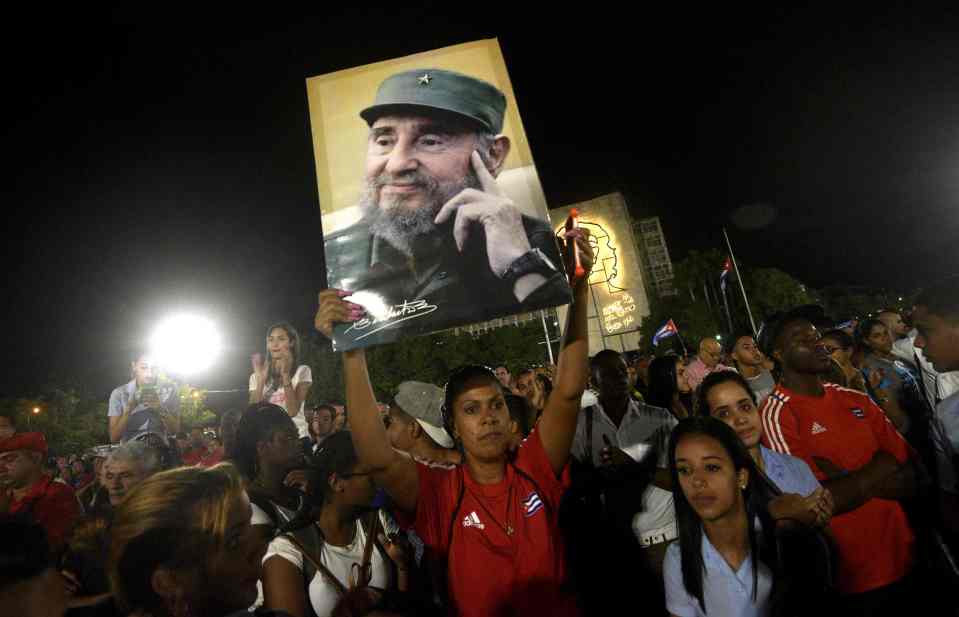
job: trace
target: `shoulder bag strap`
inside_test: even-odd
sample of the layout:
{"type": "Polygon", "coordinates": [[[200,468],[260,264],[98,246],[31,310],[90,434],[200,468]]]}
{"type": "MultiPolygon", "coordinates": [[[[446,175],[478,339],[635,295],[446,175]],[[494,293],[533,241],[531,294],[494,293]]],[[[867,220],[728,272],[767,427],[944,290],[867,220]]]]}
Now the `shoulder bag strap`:
{"type": "Polygon", "coordinates": [[[593,466],[593,450],[592,446],[594,409],[594,406],[590,405],[585,409],[586,417],[586,452],[589,466],[593,466]]]}

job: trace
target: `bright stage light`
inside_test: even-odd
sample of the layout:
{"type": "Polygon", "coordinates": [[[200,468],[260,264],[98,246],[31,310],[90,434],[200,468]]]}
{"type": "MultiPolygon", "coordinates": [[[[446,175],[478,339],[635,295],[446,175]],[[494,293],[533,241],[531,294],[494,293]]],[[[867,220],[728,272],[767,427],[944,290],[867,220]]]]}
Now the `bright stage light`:
{"type": "Polygon", "coordinates": [[[219,354],[221,347],[220,337],[213,324],[210,320],[191,315],[178,315],[166,319],[157,326],[150,340],[151,354],[152,360],[164,369],[176,374],[185,375],[204,371],[212,365],[219,354]]]}

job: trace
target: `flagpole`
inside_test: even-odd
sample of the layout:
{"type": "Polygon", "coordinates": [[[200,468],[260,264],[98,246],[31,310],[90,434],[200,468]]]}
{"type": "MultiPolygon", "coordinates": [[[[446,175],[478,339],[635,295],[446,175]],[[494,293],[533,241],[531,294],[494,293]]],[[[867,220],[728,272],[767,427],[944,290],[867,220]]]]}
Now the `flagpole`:
{"type": "Polygon", "coordinates": [[[743,297],[752,330],[754,336],[758,336],[758,333],[745,290],[742,278],[739,271],[737,262],[732,249],[730,240],[724,226],[723,232],[736,274],[743,297]]]}
{"type": "Polygon", "coordinates": [[[545,343],[547,348],[549,363],[551,365],[555,364],[554,359],[553,353],[551,345],[551,341],[547,325],[546,319],[545,310],[540,310],[541,318],[545,336],[545,343]]]}
{"type": "Polygon", "coordinates": [[[729,308],[728,299],[723,286],[721,286],[721,295],[722,295],[726,313],[730,336],[734,336],[734,329],[731,317],[731,313],[729,308]]]}

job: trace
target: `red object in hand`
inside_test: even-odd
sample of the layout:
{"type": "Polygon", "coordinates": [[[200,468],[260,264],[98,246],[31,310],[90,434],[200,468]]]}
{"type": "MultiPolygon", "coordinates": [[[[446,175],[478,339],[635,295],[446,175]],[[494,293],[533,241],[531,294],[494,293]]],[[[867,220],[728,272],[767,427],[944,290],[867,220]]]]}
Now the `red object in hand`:
{"type": "MultiPolygon", "coordinates": [[[[578,246],[574,239],[572,243],[572,248],[574,260],[574,276],[577,278],[582,278],[585,274],[585,270],[581,264],[578,246]]],[[[565,227],[566,231],[574,230],[579,228],[578,220],[579,214],[578,209],[572,208],[566,222],[565,227]]]]}

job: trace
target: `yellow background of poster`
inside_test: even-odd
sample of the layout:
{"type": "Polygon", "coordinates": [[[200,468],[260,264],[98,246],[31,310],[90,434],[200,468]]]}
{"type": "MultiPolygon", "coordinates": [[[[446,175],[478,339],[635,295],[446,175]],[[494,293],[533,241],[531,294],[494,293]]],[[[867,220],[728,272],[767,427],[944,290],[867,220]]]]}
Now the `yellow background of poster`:
{"type": "Polygon", "coordinates": [[[449,47],[310,78],[306,80],[314,148],[319,199],[325,233],[330,233],[356,221],[358,212],[342,212],[356,205],[363,186],[367,141],[369,128],[358,112],[373,104],[378,86],[388,77],[396,73],[416,69],[447,69],[473,76],[493,84],[503,92],[507,100],[503,132],[513,143],[498,182],[526,213],[541,219],[546,218],[546,206],[501,50],[496,39],[488,39],[449,47]]]}

